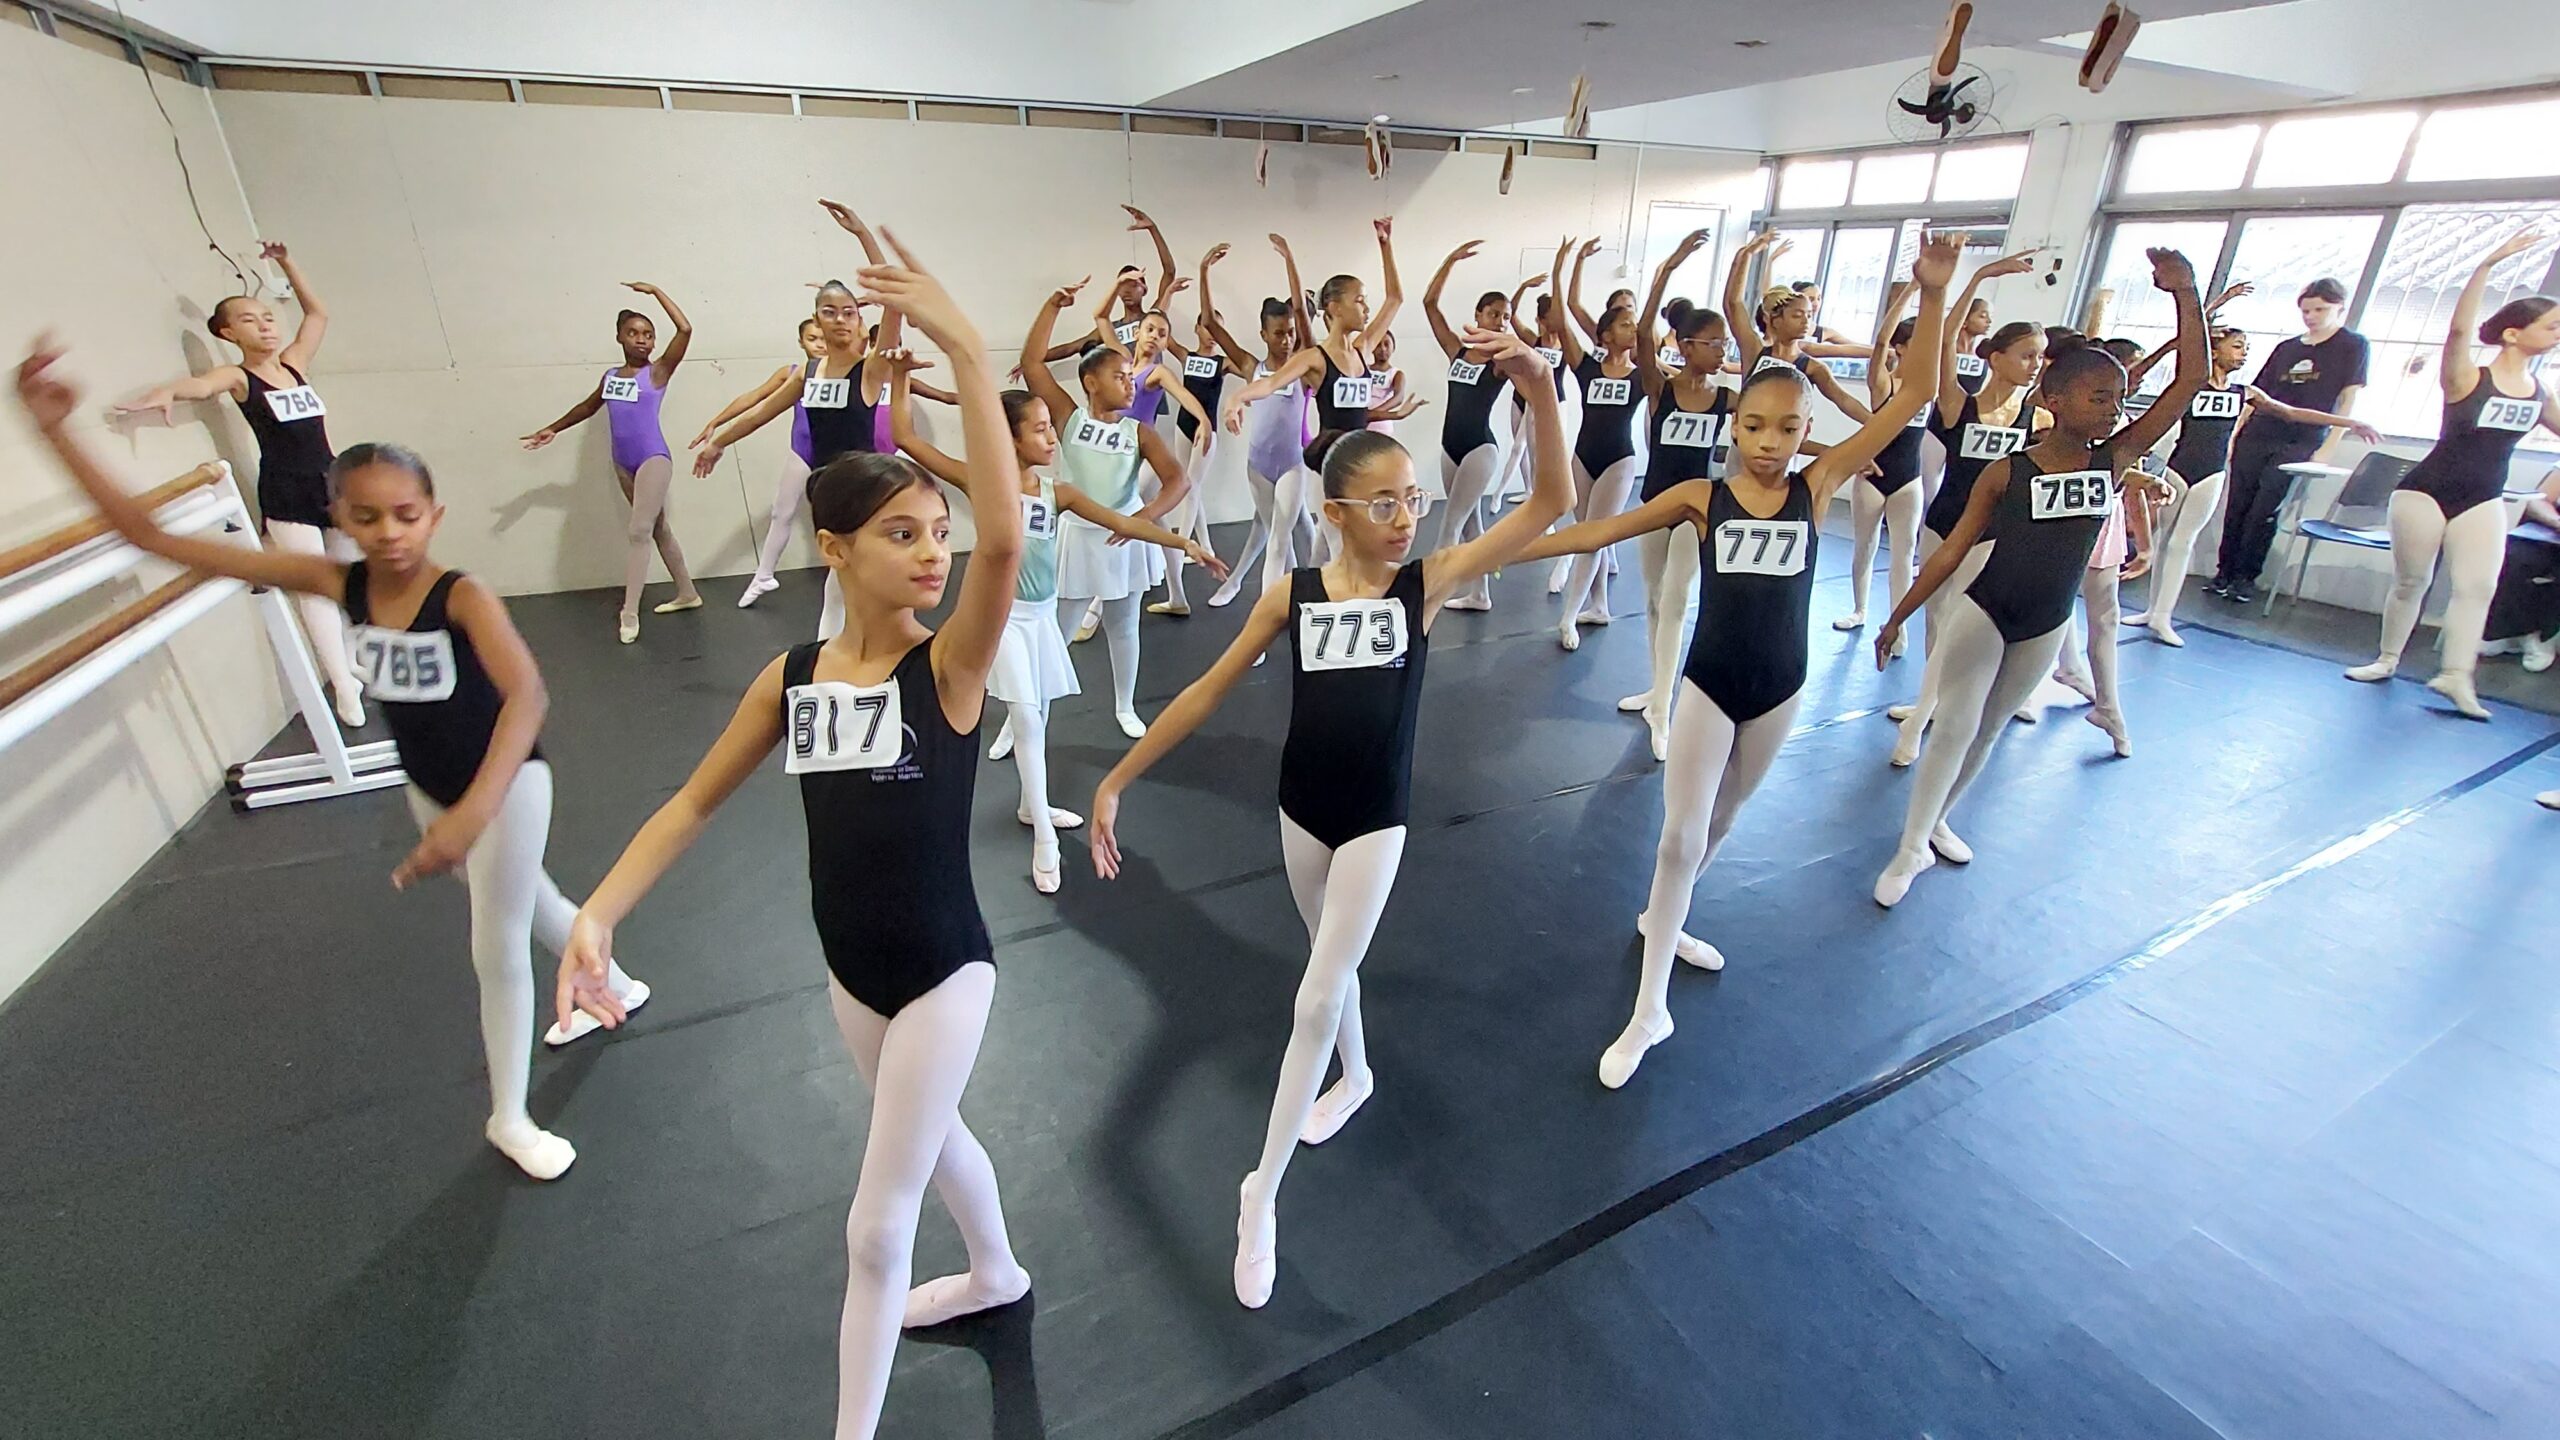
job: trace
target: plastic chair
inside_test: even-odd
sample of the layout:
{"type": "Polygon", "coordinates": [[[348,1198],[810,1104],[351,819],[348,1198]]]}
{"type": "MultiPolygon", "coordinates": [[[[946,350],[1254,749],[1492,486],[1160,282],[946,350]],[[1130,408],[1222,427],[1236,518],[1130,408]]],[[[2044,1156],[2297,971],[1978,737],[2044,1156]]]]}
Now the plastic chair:
{"type": "MultiPolygon", "coordinates": [[[[2297,600],[2314,551],[2320,543],[2333,543],[2361,549],[2389,552],[2388,509],[2391,495],[2417,461],[2376,450],[2366,453],[2352,472],[2318,462],[2295,462],[2281,467],[2291,478],[2278,529],[2279,538],[2288,531],[2301,542],[2289,591],[2297,600]],[[2307,481],[2315,476],[2346,476],[2346,483],[2321,516],[2306,518],[2301,514],[2307,481]]],[[[2271,586],[2261,613],[2270,616],[2277,599],[2289,587],[2271,586]]]]}

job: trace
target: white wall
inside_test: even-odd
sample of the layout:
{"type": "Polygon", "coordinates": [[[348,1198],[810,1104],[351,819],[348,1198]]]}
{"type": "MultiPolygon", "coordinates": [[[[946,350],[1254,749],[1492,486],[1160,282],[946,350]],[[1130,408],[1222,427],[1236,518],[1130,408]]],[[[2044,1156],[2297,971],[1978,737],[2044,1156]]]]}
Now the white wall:
{"type": "MultiPolygon", "coordinates": [[[[1747,204],[1749,157],[1655,152],[1606,151],[1600,160],[1521,159],[1510,196],[1497,195],[1498,156],[1402,152],[1386,183],[1367,180],[1357,147],[1275,145],[1268,189],[1254,185],[1250,141],[1046,128],[221,91],[215,98],[260,223],[290,243],[338,317],[317,383],[331,405],[335,441],[401,439],[429,456],[451,510],[438,552],[513,593],[602,586],[619,580],[621,512],[597,424],[529,456],[515,442],[575,401],[615,357],[610,327],[627,279],[654,281],[684,304],[698,332],[665,406],[668,436],[679,447],[730,397],[787,357],[813,281],[855,269],[859,250],[817,210],[817,196],[839,197],[902,235],[943,276],[998,351],[1014,350],[1047,288],[1140,257],[1118,203],[1142,203],[1165,225],[1187,274],[1214,241],[1236,246],[1219,270],[1221,311],[1246,334],[1258,299],[1282,288],[1265,233],[1287,232],[1311,286],[1336,269],[1377,277],[1370,217],[1393,212],[1410,305],[1397,326],[1402,357],[1436,407],[1442,378],[1419,298],[1433,267],[1461,239],[1484,239],[1486,252],[1452,279],[1453,310],[1485,288],[1510,288],[1523,250],[1552,246],[1558,233],[1603,234],[1618,248],[1630,206],[1641,228],[1651,199],[1747,204]]],[[[779,424],[734,450],[712,482],[679,482],[672,519],[698,573],[736,573],[751,567],[785,434],[779,424]]],[[[1408,426],[1416,454],[1430,461],[1435,411],[1408,426]]],[[[1213,487],[1237,514],[1229,476],[1213,487]]],[[[1187,332],[1194,296],[1173,306],[1187,332]]]]}
{"type": "MultiPolygon", "coordinates": [[[[139,69],[8,23],[0,27],[0,195],[0,242],[19,281],[0,290],[0,339],[12,364],[35,332],[51,326],[72,345],[71,371],[89,387],[94,417],[123,389],[204,366],[212,343],[200,328],[201,308],[234,291],[235,281],[195,229],[169,138],[139,69]]],[[[226,764],[250,757],[284,720],[272,659],[248,600],[228,601],[155,658],[135,667],[0,757],[0,976],[0,998],[14,989],[216,791],[226,764]]],[[[0,403],[0,548],[30,540],[87,513],[12,403],[0,403]]],[[[169,478],[210,457],[253,453],[227,406],[181,424],[112,435],[93,419],[85,428],[137,487],[169,478]]],[[[203,92],[156,75],[216,234],[237,253],[253,234],[203,92]]],[[[167,576],[153,568],[56,622],[0,637],[0,671],[11,669],[167,576]]]]}

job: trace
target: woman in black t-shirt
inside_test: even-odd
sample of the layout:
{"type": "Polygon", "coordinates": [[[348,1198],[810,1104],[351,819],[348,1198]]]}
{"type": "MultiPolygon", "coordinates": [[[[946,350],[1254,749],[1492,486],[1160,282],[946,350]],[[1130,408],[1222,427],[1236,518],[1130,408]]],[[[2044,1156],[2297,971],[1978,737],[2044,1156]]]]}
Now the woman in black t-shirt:
{"type": "Polygon", "coordinates": [[[2256,388],[2290,409],[2312,413],[2294,419],[2257,409],[2244,421],[2232,449],[2224,524],[2216,572],[2207,592],[2243,604],[2255,601],[2254,581],[2265,564],[2289,481],[2281,467],[2313,458],[2334,427],[2343,427],[2368,443],[2379,443],[2379,432],[2348,417],[2368,377],[2369,347],[2365,337],[2344,327],[2346,291],[2337,280],[2323,277],[2306,286],[2297,299],[2306,333],[2275,345],[2256,377],[2256,388]]]}

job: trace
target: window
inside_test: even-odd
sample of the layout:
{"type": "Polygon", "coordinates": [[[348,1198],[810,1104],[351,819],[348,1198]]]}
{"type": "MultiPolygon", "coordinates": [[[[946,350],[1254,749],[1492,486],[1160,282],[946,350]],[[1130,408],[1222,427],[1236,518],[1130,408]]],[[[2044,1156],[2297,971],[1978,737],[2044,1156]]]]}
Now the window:
{"type": "Polygon", "coordinates": [[[1822,228],[1780,229],[1775,232],[1786,248],[1764,264],[1763,288],[1773,288],[1801,281],[1818,281],[1821,274],[1827,232],[1822,228]]]}
{"type": "Polygon", "coordinates": [[[2029,151],[2026,143],[1952,150],[1941,158],[1931,199],[1940,205],[1987,201],[2012,202],[2019,192],[2029,151]]]}
{"type": "Polygon", "coordinates": [[[1780,172],[1778,208],[1782,210],[1827,209],[1839,207],[1848,201],[1854,162],[1847,160],[1795,160],[1786,163],[1780,172]]]}
{"type": "Polygon", "coordinates": [[[1897,248],[1898,230],[1892,226],[1842,228],[1835,234],[1822,285],[1823,297],[1818,323],[1857,344],[1867,344],[1873,336],[1878,311],[1888,283],[1888,266],[1897,248]]]}
{"type": "MultiPolygon", "coordinates": [[[[2256,358],[2301,330],[2296,297],[2314,279],[2332,277],[2349,291],[2348,321],[2372,346],[2368,383],[2356,406],[2357,416],[2401,440],[2431,441],[2440,429],[2440,356],[2453,307],[2479,256],[2520,228],[2560,229],[2560,90],[2497,97],[2348,107],[2252,120],[2131,126],[2105,210],[2105,240],[2086,283],[2110,302],[2105,330],[2154,343],[2170,334],[2171,317],[2149,290],[2143,247],[2169,243],[2189,254],[2209,295],[2236,281],[2258,287],[2217,317],[2248,332],[2256,358]]],[[[2483,314],[2517,295],[2560,292],[2560,243],[2548,242],[2502,265],[2493,277],[2483,314]]],[[[2539,436],[2526,442],[2546,450],[2560,443],[2539,436]]]]}
{"type": "Polygon", "coordinates": [[[2232,190],[2240,186],[2247,173],[2261,128],[2255,124],[2206,128],[2141,131],[2133,144],[2119,185],[2125,194],[2147,194],[2232,190]]]}
{"type": "Polygon", "coordinates": [[[2278,122],[2267,131],[2250,185],[2257,189],[2383,183],[2397,173],[2410,134],[2418,121],[2414,110],[2356,112],[2298,118],[2278,122]]]}
{"type": "Polygon", "coordinates": [[[1852,203],[1861,206],[1885,204],[1894,205],[1915,204],[1928,198],[1936,158],[1929,152],[1906,154],[1881,154],[1868,156],[1858,161],[1852,203]]]}

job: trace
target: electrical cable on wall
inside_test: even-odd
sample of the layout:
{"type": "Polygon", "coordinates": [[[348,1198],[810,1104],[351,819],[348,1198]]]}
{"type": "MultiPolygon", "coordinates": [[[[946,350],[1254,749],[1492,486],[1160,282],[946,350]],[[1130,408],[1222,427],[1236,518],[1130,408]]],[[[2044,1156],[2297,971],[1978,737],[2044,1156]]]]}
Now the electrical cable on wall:
{"type": "MultiPolygon", "coordinates": [[[[203,213],[192,174],[177,127],[158,93],[151,69],[146,63],[139,67],[158,112],[170,134],[173,149],[194,218],[210,249],[222,258],[238,280],[244,292],[253,297],[264,292],[263,276],[254,280],[215,238],[203,213]]],[[[138,57],[145,52],[122,8],[121,0],[116,1],[115,12],[126,43],[138,57]]]]}

